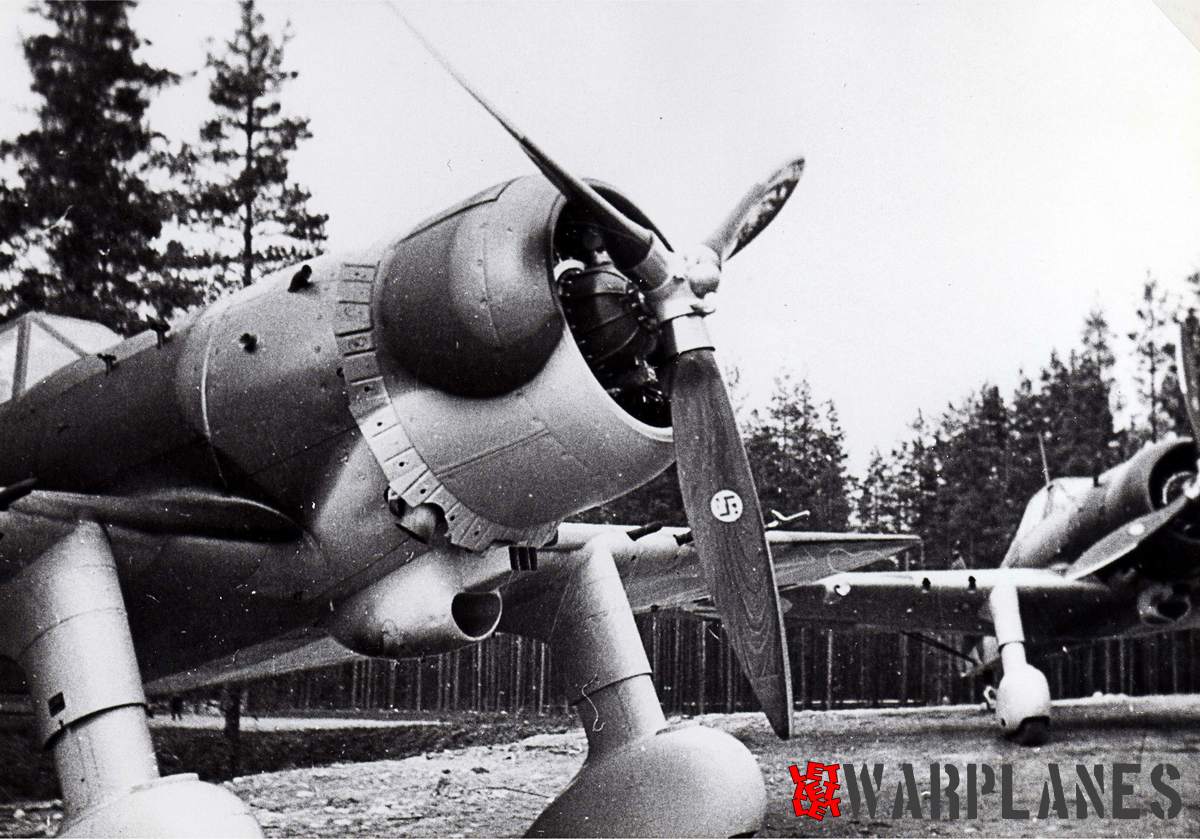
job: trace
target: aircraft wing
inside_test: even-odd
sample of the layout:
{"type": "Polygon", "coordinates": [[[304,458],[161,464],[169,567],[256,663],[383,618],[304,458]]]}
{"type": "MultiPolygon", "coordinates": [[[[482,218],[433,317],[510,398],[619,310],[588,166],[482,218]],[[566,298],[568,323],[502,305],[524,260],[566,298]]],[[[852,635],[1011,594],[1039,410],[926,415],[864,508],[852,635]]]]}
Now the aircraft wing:
{"type": "Polygon", "coordinates": [[[1022,616],[1026,634],[1044,637],[1067,637],[1084,621],[1084,617],[1106,608],[1117,608],[1117,597],[1109,587],[1094,579],[1071,580],[1053,569],[994,569],[839,573],[810,582],[781,587],[781,593],[790,606],[785,614],[787,620],[845,628],[860,627],[899,631],[921,631],[984,635],[991,634],[992,628],[986,607],[989,592],[1000,582],[1011,582],[1019,591],[1022,616]]]}
{"type": "Polygon", "coordinates": [[[195,668],[155,680],[145,685],[146,693],[151,696],[161,696],[179,693],[228,682],[246,682],[296,672],[340,664],[363,658],[340,644],[319,628],[305,628],[242,650],[237,653],[195,668]]]}
{"type": "MultiPolygon", "coordinates": [[[[680,610],[705,617],[717,617],[693,546],[687,541],[688,531],[683,528],[665,528],[632,540],[625,533],[637,534],[637,530],[610,526],[566,523],[560,528],[558,541],[551,547],[540,549],[537,572],[516,574],[503,589],[506,615],[553,595],[554,589],[566,586],[567,576],[595,538],[602,537],[618,568],[633,610],[640,613],[654,609],[680,610]]],[[[893,558],[904,550],[920,544],[917,537],[898,535],[809,532],[769,530],[766,534],[773,554],[777,583],[781,591],[793,585],[816,580],[835,572],[864,567],[893,558]]],[[[503,619],[501,628],[513,626],[503,619]]]]}
{"type": "MultiPolygon", "coordinates": [[[[503,590],[505,614],[518,616],[525,605],[540,600],[565,586],[569,573],[594,537],[606,535],[635,612],[644,612],[656,608],[680,610],[707,617],[716,617],[694,549],[686,540],[686,529],[669,527],[635,541],[622,535],[627,528],[570,523],[562,525],[556,545],[538,550],[537,570],[515,570],[508,548],[491,550],[477,560],[497,569],[493,582],[503,590]]],[[[145,688],[150,695],[168,695],[226,682],[243,682],[348,662],[361,658],[336,642],[321,629],[313,627],[299,630],[196,668],[152,681],[145,688]]],[[[781,589],[816,580],[833,572],[862,567],[888,559],[920,542],[914,536],[772,531],[767,532],[775,559],[777,581],[781,589]]]]}
{"type": "MultiPolygon", "coordinates": [[[[901,535],[787,531],[771,530],[767,534],[774,561],[777,585],[783,593],[788,587],[817,580],[830,574],[861,568],[890,560],[894,566],[896,555],[919,544],[919,538],[901,535]]],[[[616,557],[631,604],[636,613],[661,608],[678,609],[709,618],[717,617],[699,568],[697,555],[690,545],[677,548],[669,543],[684,532],[673,530],[640,541],[651,542],[630,558],[616,557]]]]}
{"type": "Polygon", "coordinates": [[[36,490],[30,480],[0,490],[0,513],[11,509],[13,513],[65,527],[73,526],[82,514],[101,524],[151,534],[184,535],[263,542],[284,542],[301,538],[300,528],[283,514],[266,505],[249,499],[198,490],[184,490],[125,496],[36,490]]]}

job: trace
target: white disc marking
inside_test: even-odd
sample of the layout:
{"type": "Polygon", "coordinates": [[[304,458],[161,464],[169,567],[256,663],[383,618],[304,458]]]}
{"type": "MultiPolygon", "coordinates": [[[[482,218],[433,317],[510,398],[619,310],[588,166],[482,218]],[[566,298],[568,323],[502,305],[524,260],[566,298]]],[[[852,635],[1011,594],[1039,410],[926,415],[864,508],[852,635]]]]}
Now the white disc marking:
{"type": "Polygon", "coordinates": [[[724,489],[715,493],[710,500],[710,510],[715,518],[723,522],[735,522],[742,516],[744,506],[741,498],[735,491],[724,489]]]}

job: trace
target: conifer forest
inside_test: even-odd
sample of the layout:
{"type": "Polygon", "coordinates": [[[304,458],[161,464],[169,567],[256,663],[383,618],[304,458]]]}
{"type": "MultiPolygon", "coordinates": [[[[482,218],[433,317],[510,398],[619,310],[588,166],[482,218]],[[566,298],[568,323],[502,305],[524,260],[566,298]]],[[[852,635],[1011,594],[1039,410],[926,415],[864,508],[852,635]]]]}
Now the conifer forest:
{"type": "MultiPolygon", "coordinates": [[[[294,152],[313,136],[309,121],[288,104],[289,83],[301,72],[288,63],[289,32],[250,0],[241,0],[237,26],[212,47],[201,74],[208,82],[208,107],[188,137],[165,137],[146,122],[146,110],[158,92],[180,82],[179,68],[153,67],[138,58],[140,38],[129,20],[133,2],[36,4],[45,26],[22,41],[37,100],[35,128],[10,136],[0,127],[0,325],[33,310],[96,320],[125,335],[168,321],[272,271],[323,252],[327,217],[288,167],[294,152]]],[[[1133,329],[1117,335],[1107,313],[1096,308],[1079,324],[1076,344],[1049,351],[1039,369],[1021,370],[1011,391],[986,380],[942,407],[895,420],[906,429],[894,449],[872,451],[861,474],[852,474],[837,407],[795,372],[781,372],[768,404],[743,409],[739,418],[764,509],[797,516],[787,528],[916,534],[924,543],[900,559],[906,568],[995,567],[1001,560],[1030,498],[1053,476],[1097,476],[1150,442],[1189,433],[1174,354],[1179,320],[1200,302],[1200,273],[1186,278],[1131,277],[1133,329]],[[1132,372],[1118,374],[1120,358],[1132,372]]],[[[501,634],[472,648],[414,661],[361,660],[334,668],[294,673],[244,686],[247,708],[545,712],[562,708],[566,697],[545,645],[501,634]]],[[[955,639],[827,629],[814,625],[788,629],[797,704],[808,709],[979,702],[983,681],[960,676],[961,662],[937,645],[955,646],[955,639]]],[[[1200,653],[1195,631],[1032,650],[1056,697],[1200,691],[1200,653]]],[[[753,709],[755,702],[718,624],[662,610],[637,617],[664,709],[673,715],[753,709]]],[[[673,467],[639,490],[582,516],[589,522],[685,525],[673,467]]]]}

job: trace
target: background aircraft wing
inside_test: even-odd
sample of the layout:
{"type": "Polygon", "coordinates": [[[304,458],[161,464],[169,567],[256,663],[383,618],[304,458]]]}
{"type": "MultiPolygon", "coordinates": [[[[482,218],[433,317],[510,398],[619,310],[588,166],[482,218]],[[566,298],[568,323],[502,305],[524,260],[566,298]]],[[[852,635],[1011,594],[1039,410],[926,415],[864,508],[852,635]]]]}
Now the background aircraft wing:
{"type": "Polygon", "coordinates": [[[855,570],[886,560],[895,569],[898,555],[907,549],[916,547],[921,543],[917,536],[887,534],[784,531],[775,530],[767,533],[775,560],[777,580],[782,588],[790,585],[814,581],[829,574],[855,570]]]}
{"type": "Polygon", "coordinates": [[[862,627],[898,631],[946,632],[977,635],[991,634],[992,626],[985,607],[990,590],[1000,581],[1012,582],[1018,589],[1025,632],[1031,636],[1071,637],[1072,629],[1082,625],[1086,616],[1117,605],[1117,597],[1105,584],[1093,579],[1071,580],[1053,569],[1002,569],[859,572],[834,574],[815,581],[781,587],[781,594],[790,606],[785,613],[785,619],[845,628],[862,627]]]}

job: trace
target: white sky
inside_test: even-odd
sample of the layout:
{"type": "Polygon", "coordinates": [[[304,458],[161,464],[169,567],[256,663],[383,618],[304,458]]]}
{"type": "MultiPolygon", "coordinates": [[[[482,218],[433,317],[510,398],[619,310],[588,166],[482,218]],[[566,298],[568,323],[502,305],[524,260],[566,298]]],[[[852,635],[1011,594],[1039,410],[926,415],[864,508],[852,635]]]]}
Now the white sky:
{"type": "MultiPolygon", "coordinates": [[[[891,448],[920,408],[935,415],[987,379],[1011,391],[1021,367],[1036,373],[1053,348],[1074,347],[1087,309],[1101,305],[1120,335],[1131,329],[1136,297],[1147,270],[1173,289],[1200,266],[1200,54],[1149,0],[971,3],[895,2],[770,3],[464,3],[405,6],[412,20],[525,131],[577,173],[610,181],[636,200],[676,244],[703,237],[749,186],[789,155],[803,152],[809,165],[797,192],[771,228],[729,264],[711,326],[725,363],[738,365],[750,404],[765,402],[777,374],[790,369],[839,406],[854,469],[861,470],[872,446],[891,448]]],[[[310,117],[314,136],[295,157],[293,172],[314,194],[314,208],[330,213],[330,248],[351,249],[390,235],[490,184],[534,170],[512,142],[427,56],[385,7],[376,3],[282,2],[262,6],[271,29],[292,21],[288,63],[301,74],[288,91],[285,107],[310,117]]],[[[149,3],[133,15],[150,60],[182,73],[202,69],[207,39],[230,36],[238,18],[234,2],[149,3]]],[[[20,0],[0,0],[0,135],[29,125],[29,93],[19,36],[32,28],[20,0]]],[[[195,78],[159,98],[151,114],[156,129],[192,140],[206,103],[204,83],[195,78]]]]}

